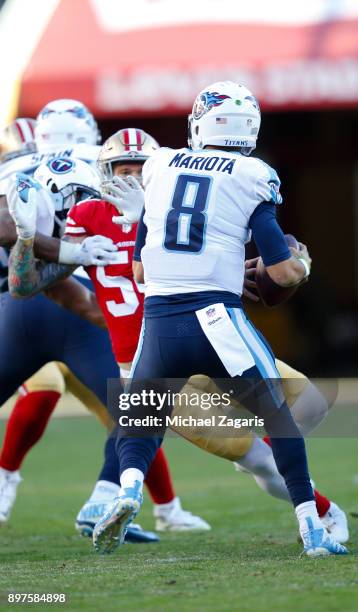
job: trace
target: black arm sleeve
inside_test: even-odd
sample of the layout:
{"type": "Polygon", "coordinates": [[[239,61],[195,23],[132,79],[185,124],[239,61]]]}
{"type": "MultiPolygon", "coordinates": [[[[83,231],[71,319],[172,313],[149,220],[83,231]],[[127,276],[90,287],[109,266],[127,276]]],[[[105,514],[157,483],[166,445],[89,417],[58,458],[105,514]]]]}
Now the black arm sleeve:
{"type": "Polygon", "coordinates": [[[276,264],[291,258],[291,254],[288,248],[286,240],[282,230],[276,218],[276,206],[270,202],[262,202],[255,210],[251,216],[249,222],[249,226],[252,231],[254,241],[266,267],[276,264]]]}
{"type": "Polygon", "coordinates": [[[141,215],[139,220],[137,228],[136,241],[134,253],[133,260],[140,262],[141,260],[141,251],[145,243],[147,232],[147,228],[145,224],[143,219],[145,211],[144,208],[141,215]]]}

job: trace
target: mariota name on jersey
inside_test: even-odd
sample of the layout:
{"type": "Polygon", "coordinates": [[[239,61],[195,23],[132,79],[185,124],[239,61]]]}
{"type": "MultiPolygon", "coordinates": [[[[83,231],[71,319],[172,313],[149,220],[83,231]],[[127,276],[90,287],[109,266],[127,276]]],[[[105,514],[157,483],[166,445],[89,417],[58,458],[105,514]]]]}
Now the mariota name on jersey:
{"type": "Polygon", "coordinates": [[[191,155],[187,155],[184,153],[177,153],[169,163],[169,167],[173,165],[176,167],[182,168],[182,167],[191,169],[212,171],[212,170],[224,172],[231,174],[236,160],[235,158],[223,157],[215,156],[207,157],[191,155]]]}

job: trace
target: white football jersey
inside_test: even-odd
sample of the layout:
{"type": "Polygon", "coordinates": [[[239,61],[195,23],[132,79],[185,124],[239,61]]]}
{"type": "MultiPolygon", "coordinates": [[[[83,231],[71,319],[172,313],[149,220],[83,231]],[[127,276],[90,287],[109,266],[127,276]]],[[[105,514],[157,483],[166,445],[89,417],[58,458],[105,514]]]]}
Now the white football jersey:
{"type": "Polygon", "coordinates": [[[242,293],[244,274],[245,244],[250,238],[249,220],[256,207],[262,202],[281,203],[282,199],[279,190],[280,182],[275,171],[259,159],[252,157],[246,157],[236,152],[213,150],[192,151],[185,148],[177,150],[162,147],[145,162],[143,169],[143,181],[145,189],[145,210],[144,221],[147,227],[146,241],[141,253],[145,276],[146,296],[165,295],[214,290],[231,292],[238,295],[242,293]]]}
{"type": "MultiPolygon", "coordinates": [[[[98,145],[78,144],[71,147],[65,147],[49,153],[34,153],[23,155],[8,161],[0,165],[0,194],[6,194],[11,183],[11,177],[14,173],[21,172],[33,176],[36,170],[42,162],[49,161],[58,157],[63,157],[81,159],[96,168],[99,152],[102,147],[98,145]]],[[[55,220],[55,212],[46,202],[44,198],[38,201],[38,207],[37,224],[37,231],[50,236],[53,231],[48,228],[53,228],[55,220]]],[[[57,220],[58,224],[62,225],[61,221],[57,220]]]]}
{"type": "Polygon", "coordinates": [[[81,159],[91,165],[96,166],[101,146],[97,145],[78,144],[71,147],[63,147],[48,153],[33,153],[20,156],[0,164],[0,194],[6,193],[7,188],[7,184],[6,180],[15,172],[23,172],[32,176],[40,164],[45,161],[49,161],[58,157],[64,157],[81,159]]]}

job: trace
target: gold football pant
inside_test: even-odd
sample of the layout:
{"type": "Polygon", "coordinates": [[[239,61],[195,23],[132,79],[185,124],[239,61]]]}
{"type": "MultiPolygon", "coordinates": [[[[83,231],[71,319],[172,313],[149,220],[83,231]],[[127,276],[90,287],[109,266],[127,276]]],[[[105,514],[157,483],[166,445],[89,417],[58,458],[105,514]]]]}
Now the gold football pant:
{"type": "MultiPolygon", "coordinates": [[[[63,363],[51,362],[42,368],[26,382],[27,391],[53,390],[63,394],[65,390],[69,391],[91,411],[107,429],[112,430],[114,423],[106,408],[91,391],[82,384],[69,370],[63,363]]],[[[214,431],[211,436],[208,428],[171,426],[171,429],[195,445],[212,454],[230,461],[234,461],[244,456],[251,448],[254,435],[246,426],[239,429],[225,427],[225,437],[218,437],[214,431]]],[[[291,408],[309,383],[308,379],[301,373],[295,370],[280,360],[276,360],[276,365],[281,376],[284,394],[287,402],[291,408]]],[[[205,376],[198,375],[190,378],[182,391],[186,393],[220,393],[219,389],[212,380],[205,376]]],[[[172,416],[179,414],[184,417],[190,414],[196,418],[203,417],[203,412],[197,407],[187,407],[183,406],[174,408],[172,416]]],[[[241,407],[234,399],[231,404],[240,412],[241,407]]],[[[225,414],[223,409],[217,407],[217,414],[225,414]]]]}

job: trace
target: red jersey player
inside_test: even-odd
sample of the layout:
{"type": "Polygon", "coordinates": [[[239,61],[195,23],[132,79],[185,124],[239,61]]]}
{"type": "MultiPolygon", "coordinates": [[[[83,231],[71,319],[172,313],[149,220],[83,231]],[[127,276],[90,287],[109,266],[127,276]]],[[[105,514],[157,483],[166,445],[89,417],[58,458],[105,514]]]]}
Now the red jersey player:
{"type": "Polygon", "coordinates": [[[118,213],[114,205],[104,200],[86,200],[73,207],[68,215],[65,236],[78,239],[82,241],[85,237],[100,234],[112,239],[117,246],[117,258],[114,263],[102,269],[96,266],[91,266],[86,269],[91,279],[95,289],[97,299],[106,320],[112,343],[113,351],[121,369],[122,377],[128,371],[137,347],[143,313],[143,298],[141,287],[133,280],[132,263],[137,225],[115,225],[112,221],[112,217],[118,213]]]}

